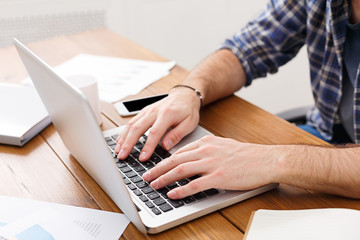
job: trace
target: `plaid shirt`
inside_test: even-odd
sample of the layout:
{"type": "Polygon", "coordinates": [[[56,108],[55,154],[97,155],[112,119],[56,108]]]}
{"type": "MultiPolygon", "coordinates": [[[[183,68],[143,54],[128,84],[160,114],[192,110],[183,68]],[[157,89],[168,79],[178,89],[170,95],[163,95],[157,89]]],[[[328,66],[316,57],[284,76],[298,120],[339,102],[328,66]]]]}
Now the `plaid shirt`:
{"type": "MultiPolygon", "coordinates": [[[[348,0],[270,0],[265,9],[260,15],[232,37],[223,43],[222,47],[231,50],[239,59],[246,73],[247,79],[247,85],[251,84],[252,80],[259,77],[265,77],[267,73],[276,73],[279,67],[293,58],[302,46],[306,43],[310,64],[310,72],[313,95],[315,100],[315,106],[307,116],[308,124],[315,127],[327,140],[332,138],[334,124],[339,123],[338,109],[342,92],[343,70],[343,54],[349,11],[349,5],[348,0]]],[[[354,132],[356,143],[360,143],[360,76],[358,68],[354,89],[354,132]]]]}

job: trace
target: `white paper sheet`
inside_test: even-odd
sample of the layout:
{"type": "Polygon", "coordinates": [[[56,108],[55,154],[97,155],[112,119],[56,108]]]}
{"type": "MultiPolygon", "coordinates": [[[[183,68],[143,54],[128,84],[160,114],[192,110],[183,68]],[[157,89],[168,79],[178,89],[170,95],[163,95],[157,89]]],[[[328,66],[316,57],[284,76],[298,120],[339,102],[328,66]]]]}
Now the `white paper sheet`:
{"type": "Polygon", "coordinates": [[[0,228],[0,235],[7,239],[28,240],[32,239],[41,240],[70,239],[95,239],[80,228],[73,224],[65,217],[58,212],[51,208],[47,209],[45,209],[38,211],[20,218],[0,228]]]}
{"type": "MultiPolygon", "coordinates": [[[[175,66],[175,61],[165,62],[159,62],[129,59],[109,57],[85,54],[81,54],[55,67],[54,69],[60,76],[65,78],[70,76],[79,75],[90,75],[98,80],[99,94],[101,100],[109,102],[114,102],[131,95],[135,95],[152,83],[168,75],[171,68],[175,66]]],[[[28,78],[23,81],[24,84],[31,84],[31,80],[28,78]]]]}
{"type": "Polygon", "coordinates": [[[348,209],[313,209],[311,210],[260,210],[256,211],[249,230],[246,240],[261,240],[265,239],[288,240],[320,240],[318,239],[335,240],[343,239],[350,240],[360,240],[360,211],[348,209]]]}
{"type": "Polygon", "coordinates": [[[22,236],[21,240],[28,240],[33,238],[26,238],[35,232],[44,235],[44,239],[53,239],[60,240],[64,239],[68,240],[107,239],[112,239],[117,240],[122,234],[129,223],[127,217],[123,214],[65,205],[11,197],[0,196],[0,235],[7,237],[12,236],[22,236]]]}

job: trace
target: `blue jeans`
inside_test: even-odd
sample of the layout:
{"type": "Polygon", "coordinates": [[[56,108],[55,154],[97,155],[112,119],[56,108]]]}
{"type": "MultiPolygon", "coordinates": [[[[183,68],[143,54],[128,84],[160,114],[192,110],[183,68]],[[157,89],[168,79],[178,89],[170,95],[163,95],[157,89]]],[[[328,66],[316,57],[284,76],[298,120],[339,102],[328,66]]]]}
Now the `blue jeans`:
{"type": "Polygon", "coordinates": [[[302,125],[298,125],[298,127],[321,139],[327,142],[332,144],[336,144],[353,143],[353,142],[347,134],[345,130],[342,126],[341,124],[335,125],[333,130],[334,134],[333,138],[331,140],[327,140],[322,136],[318,130],[311,126],[306,124],[302,125]]]}

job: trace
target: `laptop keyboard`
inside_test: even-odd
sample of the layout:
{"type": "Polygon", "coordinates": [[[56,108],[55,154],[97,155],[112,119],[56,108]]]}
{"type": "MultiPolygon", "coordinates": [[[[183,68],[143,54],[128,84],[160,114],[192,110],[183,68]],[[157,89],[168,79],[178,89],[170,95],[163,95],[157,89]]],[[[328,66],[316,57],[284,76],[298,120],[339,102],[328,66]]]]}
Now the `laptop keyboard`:
{"type": "Polygon", "coordinates": [[[191,181],[199,177],[198,175],[189,178],[183,179],[157,190],[153,189],[149,184],[149,183],[143,180],[142,175],[149,169],[153,168],[157,163],[172,155],[159,145],[156,147],[155,151],[148,161],[140,162],[138,159],[140,152],[143,147],[147,137],[143,135],[134,147],[127,159],[123,160],[118,160],[114,151],[116,144],[117,135],[106,137],[105,139],[114,156],[117,165],[123,177],[124,182],[127,186],[154,214],[159,215],[194,202],[199,201],[208,197],[219,193],[219,191],[215,189],[211,189],[203,191],[179,200],[172,200],[168,198],[167,194],[170,190],[179,186],[185,185],[191,181]]]}

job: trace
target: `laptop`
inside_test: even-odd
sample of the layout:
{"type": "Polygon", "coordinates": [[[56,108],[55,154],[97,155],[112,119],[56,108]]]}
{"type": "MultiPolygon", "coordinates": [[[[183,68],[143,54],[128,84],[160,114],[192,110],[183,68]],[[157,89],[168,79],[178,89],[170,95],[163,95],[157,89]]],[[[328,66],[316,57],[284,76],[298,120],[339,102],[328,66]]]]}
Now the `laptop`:
{"type": "Polygon", "coordinates": [[[21,58],[64,144],[75,158],[117,205],[136,227],[143,233],[158,233],[186,222],[275,188],[278,184],[271,184],[247,191],[227,191],[220,189],[210,189],[181,200],[173,201],[167,198],[166,194],[169,189],[186,184],[197,176],[179,181],[157,191],[151,188],[141,177],[142,173],[167,157],[180,147],[211,133],[205,129],[199,126],[168,153],[159,145],[156,149],[151,159],[143,164],[136,159],[144,141],[146,141],[146,135],[142,136],[137,143],[128,159],[120,162],[113,153],[116,138],[121,131],[121,127],[102,132],[97,123],[86,97],[78,90],[54,72],[50,66],[43,61],[19,41],[14,38],[14,43],[21,58]]]}

